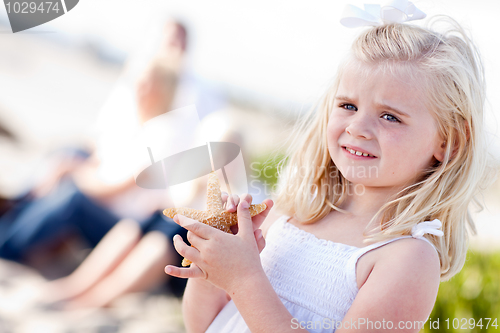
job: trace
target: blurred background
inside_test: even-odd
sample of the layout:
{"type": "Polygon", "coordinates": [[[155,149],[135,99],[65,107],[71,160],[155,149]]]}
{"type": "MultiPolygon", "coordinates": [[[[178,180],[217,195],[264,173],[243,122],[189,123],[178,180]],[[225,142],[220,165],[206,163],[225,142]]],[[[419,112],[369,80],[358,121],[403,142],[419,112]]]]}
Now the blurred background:
{"type": "MultiPolygon", "coordinates": [[[[48,155],[63,146],[95,148],[104,116],[109,113],[107,126],[118,128],[127,126],[136,103],[135,85],[152,60],[160,55],[165,41],[165,23],[174,20],[183,24],[188,34],[181,75],[187,77],[197,96],[184,99],[207,105],[202,121],[213,128],[237,134],[244,150],[249,182],[259,181],[248,189],[256,197],[265,198],[273,184],[273,178],[266,178],[260,170],[275,167],[265,162],[278,148],[297,118],[314,103],[331,81],[337,67],[359,30],[346,28],[338,24],[343,8],[348,3],[362,7],[363,1],[298,1],[258,0],[242,3],[225,0],[202,1],[114,0],[81,0],[73,10],[55,20],[29,30],[12,34],[4,6],[0,6],[0,196],[7,199],[23,195],[43,173],[48,155]]],[[[127,294],[102,309],[62,311],[56,307],[27,307],[33,285],[68,274],[89,253],[74,243],[58,249],[57,268],[52,261],[50,273],[35,264],[28,266],[2,260],[0,267],[0,325],[0,332],[183,332],[179,298],[164,290],[127,294]]],[[[463,271],[451,280],[442,284],[432,319],[441,318],[441,331],[445,332],[443,321],[448,318],[500,318],[500,181],[484,193],[484,210],[475,214],[478,234],[471,239],[470,255],[463,271]]],[[[498,24],[499,2],[495,0],[414,0],[415,5],[430,16],[447,13],[468,30],[482,53],[486,74],[488,100],[486,116],[491,153],[500,159],[500,74],[498,24]]],[[[487,331],[476,327],[472,332],[487,331]]]]}

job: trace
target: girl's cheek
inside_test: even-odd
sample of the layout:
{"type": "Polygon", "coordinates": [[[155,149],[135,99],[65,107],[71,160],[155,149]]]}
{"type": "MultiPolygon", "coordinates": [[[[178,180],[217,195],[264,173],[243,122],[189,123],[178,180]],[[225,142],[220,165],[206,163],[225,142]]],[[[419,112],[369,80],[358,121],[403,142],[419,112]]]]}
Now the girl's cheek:
{"type": "Polygon", "coordinates": [[[334,112],[332,112],[332,114],[330,116],[329,121],[327,125],[327,131],[328,135],[333,135],[339,132],[339,130],[342,126],[342,122],[343,122],[341,118],[337,117],[334,116],[334,112]]]}
{"type": "Polygon", "coordinates": [[[405,134],[404,131],[390,130],[379,130],[377,135],[379,143],[382,145],[387,142],[392,147],[400,146],[402,144],[408,143],[407,148],[411,148],[411,147],[414,143],[411,142],[405,134]]]}
{"type": "Polygon", "coordinates": [[[333,144],[337,143],[340,137],[345,130],[341,121],[336,121],[338,122],[330,122],[327,127],[327,137],[330,144],[333,144]]]}
{"type": "Polygon", "coordinates": [[[329,146],[333,144],[335,141],[337,135],[334,133],[336,132],[334,126],[333,126],[329,123],[327,127],[327,132],[326,132],[328,144],[329,146]]]}

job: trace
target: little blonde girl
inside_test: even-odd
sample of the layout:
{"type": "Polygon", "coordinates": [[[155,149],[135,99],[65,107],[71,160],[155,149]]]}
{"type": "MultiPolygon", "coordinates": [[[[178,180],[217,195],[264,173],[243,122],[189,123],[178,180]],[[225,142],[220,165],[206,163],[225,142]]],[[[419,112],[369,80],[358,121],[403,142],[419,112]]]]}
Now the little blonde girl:
{"type": "Polygon", "coordinates": [[[300,127],[289,148],[286,167],[281,175],[281,187],[272,213],[268,214],[273,202],[267,199],[268,210],[251,219],[247,208],[252,199],[248,195],[227,210],[238,212],[239,230],[236,235],[226,234],[183,216],[176,216],[175,221],[187,229],[192,248],[176,236],[174,240],[177,251],[194,263],[190,268],[165,267],[168,274],[190,279],[182,302],[187,332],[347,332],[401,331],[418,332],[431,313],[441,281],[448,279],[461,270],[466,256],[468,227],[474,232],[475,228],[468,212],[469,205],[486,177],[486,150],[481,136],[483,129],[484,80],[482,66],[473,44],[456,22],[451,20],[452,29],[442,34],[408,24],[387,23],[364,30],[353,44],[350,55],[340,67],[334,83],[300,127]]]}

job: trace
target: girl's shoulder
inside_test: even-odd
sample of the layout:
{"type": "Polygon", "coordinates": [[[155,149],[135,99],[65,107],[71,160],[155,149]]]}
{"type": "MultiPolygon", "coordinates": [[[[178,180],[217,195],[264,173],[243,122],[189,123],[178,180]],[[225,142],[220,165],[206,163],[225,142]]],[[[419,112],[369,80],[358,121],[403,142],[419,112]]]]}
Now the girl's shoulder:
{"type": "Polygon", "coordinates": [[[409,237],[407,238],[397,239],[397,240],[380,247],[378,253],[377,259],[375,262],[381,265],[394,265],[396,264],[414,267],[419,266],[426,266],[436,268],[440,267],[438,254],[435,248],[428,242],[419,238],[409,237]]]}
{"type": "MultiPolygon", "coordinates": [[[[345,320],[352,318],[364,318],[368,313],[373,318],[383,318],[395,322],[401,318],[413,318],[417,320],[428,318],[432,310],[438,291],[440,279],[440,268],[439,261],[436,251],[429,243],[417,238],[405,238],[390,243],[367,253],[365,260],[373,261],[373,265],[367,274],[365,281],[358,280],[359,291],[353,304],[346,315],[345,320]]],[[[358,274],[360,268],[358,264],[358,274]]]]}
{"type": "Polygon", "coordinates": [[[410,237],[408,238],[398,239],[366,253],[360,259],[357,264],[368,263],[370,267],[370,272],[363,281],[358,281],[360,288],[369,278],[382,280],[394,278],[400,273],[401,283],[409,283],[408,288],[412,283],[411,279],[407,279],[408,276],[420,276],[419,281],[425,281],[430,285],[436,286],[439,285],[440,275],[440,262],[438,254],[435,248],[430,244],[422,239],[410,237]]]}

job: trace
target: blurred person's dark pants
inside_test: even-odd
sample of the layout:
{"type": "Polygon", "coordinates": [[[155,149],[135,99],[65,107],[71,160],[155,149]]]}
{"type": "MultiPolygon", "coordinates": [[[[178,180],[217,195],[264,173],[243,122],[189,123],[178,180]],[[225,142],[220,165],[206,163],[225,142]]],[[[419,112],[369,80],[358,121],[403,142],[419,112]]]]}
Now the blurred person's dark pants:
{"type": "Polygon", "coordinates": [[[0,257],[11,260],[20,261],[31,251],[43,245],[49,245],[54,241],[72,233],[76,233],[84,238],[93,248],[113,226],[118,222],[119,218],[80,192],[72,180],[65,179],[51,193],[44,197],[31,200],[27,197],[19,201],[17,205],[0,218],[0,257]]]}
{"type": "MultiPolygon", "coordinates": [[[[85,195],[79,190],[72,180],[64,179],[57,188],[48,195],[42,198],[30,200],[28,196],[20,200],[16,206],[0,218],[0,257],[8,260],[20,261],[31,251],[44,245],[49,245],[54,241],[62,238],[66,235],[75,234],[82,236],[89,246],[94,247],[114,225],[121,219],[85,195]]],[[[157,211],[143,221],[137,221],[140,225],[143,232],[158,231],[164,233],[169,240],[176,234],[180,234],[187,241],[186,237],[187,231],[178,225],[171,219],[163,215],[161,211],[157,211]]]]}

